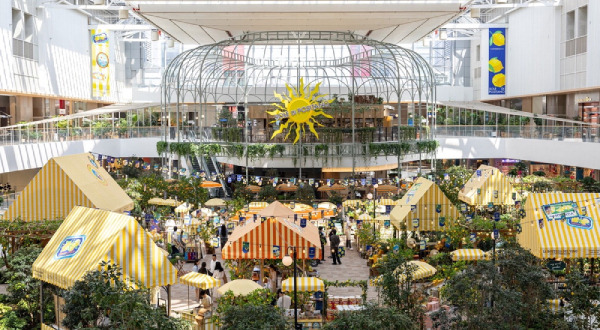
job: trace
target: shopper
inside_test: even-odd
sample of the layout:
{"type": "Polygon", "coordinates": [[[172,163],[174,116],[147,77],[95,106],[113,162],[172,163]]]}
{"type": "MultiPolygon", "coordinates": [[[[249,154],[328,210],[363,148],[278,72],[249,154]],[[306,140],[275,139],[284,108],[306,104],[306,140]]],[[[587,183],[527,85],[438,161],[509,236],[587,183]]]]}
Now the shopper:
{"type": "Polygon", "coordinates": [[[200,261],[198,260],[194,262],[194,265],[192,271],[195,272],[199,272],[200,267],[199,265],[200,261]]]}
{"type": "Polygon", "coordinates": [[[228,232],[225,224],[222,224],[220,228],[219,234],[220,238],[220,246],[222,250],[223,248],[226,243],[228,239],[228,232]]]}
{"type": "Polygon", "coordinates": [[[281,289],[278,289],[277,293],[279,297],[276,304],[280,309],[285,310],[290,309],[291,305],[291,297],[288,297],[290,296],[284,294],[281,289]]]}
{"type": "Polygon", "coordinates": [[[280,272],[274,264],[269,265],[269,272],[270,288],[273,293],[275,293],[278,286],[278,277],[280,276],[280,272]]]}
{"type": "Polygon", "coordinates": [[[324,229],[321,225],[319,228],[319,233],[321,244],[321,257],[319,261],[320,264],[320,261],[325,261],[325,246],[327,242],[327,239],[325,235],[324,229]]]}
{"type": "Polygon", "coordinates": [[[206,266],[206,262],[202,262],[200,267],[197,273],[204,274],[212,276],[212,272],[207,269],[206,266]]]}
{"type": "Polygon", "coordinates": [[[338,235],[337,234],[335,229],[334,228],[331,232],[330,240],[331,252],[332,250],[333,265],[341,264],[341,261],[339,255],[339,251],[340,239],[338,235]]]}
{"type": "Polygon", "coordinates": [[[215,269],[212,276],[222,282],[221,285],[226,284],[227,282],[227,277],[225,272],[220,262],[217,261],[216,264],[215,269]]]}
{"type": "Polygon", "coordinates": [[[218,263],[216,254],[213,254],[210,263],[210,269],[211,275],[215,270],[217,261],[218,263]]]}

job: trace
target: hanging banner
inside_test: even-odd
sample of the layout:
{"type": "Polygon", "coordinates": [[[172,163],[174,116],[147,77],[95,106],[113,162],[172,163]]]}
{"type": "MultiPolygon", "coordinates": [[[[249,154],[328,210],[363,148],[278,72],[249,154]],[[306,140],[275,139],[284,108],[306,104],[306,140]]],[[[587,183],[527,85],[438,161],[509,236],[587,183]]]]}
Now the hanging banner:
{"type": "Polygon", "coordinates": [[[91,65],[92,87],[92,97],[102,97],[110,95],[109,73],[110,69],[109,64],[109,45],[108,30],[92,29],[91,32],[91,65]]]}
{"type": "Polygon", "coordinates": [[[489,72],[488,89],[488,94],[493,95],[506,95],[506,87],[505,85],[506,81],[505,72],[506,68],[505,55],[506,50],[505,37],[505,28],[489,28],[489,55],[488,68],[489,72]]]}
{"type": "Polygon", "coordinates": [[[316,254],[316,250],[315,247],[309,247],[308,249],[308,253],[309,259],[314,259],[316,254]]]}
{"type": "Polygon", "coordinates": [[[242,241],[242,252],[244,253],[248,253],[249,251],[249,242],[244,241],[243,243],[242,241]]]}
{"type": "Polygon", "coordinates": [[[273,257],[275,258],[279,258],[280,256],[280,254],[281,250],[279,245],[273,245],[272,247],[273,257]]]}

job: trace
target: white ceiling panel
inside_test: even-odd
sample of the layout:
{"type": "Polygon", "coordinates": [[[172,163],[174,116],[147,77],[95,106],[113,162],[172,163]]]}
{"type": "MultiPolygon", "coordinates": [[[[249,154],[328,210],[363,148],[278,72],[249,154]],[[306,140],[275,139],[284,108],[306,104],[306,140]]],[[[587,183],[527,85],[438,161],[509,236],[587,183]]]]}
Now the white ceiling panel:
{"type": "Polygon", "coordinates": [[[224,1],[206,0],[202,1],[190,0],[131,0],[125,2],[158,28],[184,44],[208,44],[247,32],[268,31],[349,31],[386,42],[395,43],[408,43],[417,41],[460,13],[467,0],[372,0],[368,1],[354,0],[302,1],[295,0],[281,1],[234,0],[224,1]]]}

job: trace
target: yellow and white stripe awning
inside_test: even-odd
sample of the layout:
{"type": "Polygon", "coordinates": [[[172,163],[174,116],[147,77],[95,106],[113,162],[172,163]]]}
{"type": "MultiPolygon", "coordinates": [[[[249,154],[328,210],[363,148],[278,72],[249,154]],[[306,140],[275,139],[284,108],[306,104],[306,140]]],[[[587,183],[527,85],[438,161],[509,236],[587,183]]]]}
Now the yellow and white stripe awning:
{"type": "Polygon", "coordinates": [[[381,200],[377,201],[377,205],[380,205],[393,206],[397,205],[397,201],[395,201],[391,199],[379,199],[381,200]]]}
{"type": "MultiPolygon", "coordinates": [[[[324,283],[321,279],[314,277],[296,277],[297,285],[297,290],[303,292],[309,292],[324,291],[325,289],[324,283]]],[[[282,282],[282,291],[289,292],[294,290],[294,278],[290,277],[283,281],[282,282]]]]}
{"type": "Polygon", "coordinates": [[[364,201],[355,199],[353,200],[346,200],[342,203],[343,207],[356,207],[357,204],[362,206],[363,202],[364,201]]]}
{"type": "Polygon", "coordinates": [[[181,283],[198,288],[207,289],[221,286],[221,282],[220,280],[206,274],[202,274],[195,272],[191,272],[179,278],[180,283],[181,283]]]}
{"type": "Polygon", "coordinates": [[[359,215],[358,220],[364,221],[368,221],[373,220],[373,218],[370,214],[366,213],[362,213],[364,214],[359,215]]]}
{"type": "Polygon", "coordinates": [[[548,303],[549,309],[553,312],[557,312],[564,308],[564,304],[565,304],[563,301],[563,306],[561,306],[561,299],[549,299],[551,300],[547,300],[547,305],[548,303]]]}
{"type": "Polygon", "coordinates": [[[485,252],[483,250],[477,249],[460,249],[450,252],[451,257],[453,261],[471,261],[484,260],[489,259],[485,252]]]}
{"type": "Polygon", "coordinates": [[[269,206],[269,203],[267,202],[253,202],[249,203],[249,209],[252,210],[261,210],[269,206]]]}
{"type": "MultiPolygon", "coordinates": [[[[417,280],[429,277],[435,275],[437,269],[433,266],[425,262],[419,261],[417,260],[407,261],[407,266],[415,267],[412,275],[412,280],[417,280]]],[[[381,280],[381,276],[371,279],[370,282],[371,285],[378,285],[381,280]]],[[[400,279],[401,283],[405,279],[404,274],[401,274],[400,279]]]]}
{"type": "Polygon", "coordinates": [[[476,170],[481,172],[479,177],[476,171],[463,187],[459,193],[459,199],[470,205],[483,206],[487,206],[490,202],[496,205],[512,205],[516,204],[511,195],[516,192],[512,184],[506,176],[497,168],[485,165],[482,165],[476,170]]]}
{"type": "Polygon", "coordinates": [[[173,199],[152,198],[151,198],[152,199],[148,200],[148,204],[153,205],[165,206],[169,206],[176,207],[184,203],[181,202],[173,199]]]}
{"type": "Polygon", "coordinates": [[[403,223],[408,231],[442,231],[449,227],[453,221],[457,219],[459,215],[458,210],[435,183],[422,177],[417,179],[411,187],[390,213],[391,223],[397,228],[402,228],[403,223]],[[441,225],[443,219],[443,225],[441,225]]]}
{"type": "Polygon", "coordinates": [[[32,266],[33,277],[64,289],[69,288],[89,271],[101,269],[100,263],[104,262],[117,264],[122,270],[122,279],[131,283],[138,282],[149,288],[177,283],[177,271],[153,240],[151,236],[141,227],[133,217],[107,211],[87,208],[78,206],[72,210],[45,247],[32,266]]]}
{"type": "Polygon", "coordinates": [[[521,221],[521,231],[517,236],[518,243],[540,258],[598,258],[600,254],[600,193],[535,193],[530,194],[524,207],[525,216],[521,221]]]}
{"type": "Polygon", "coordinates": [[[64,219],[74,206],[83,206],[107,210],[119,213],[133,208],[133,201],[95,159],[92,154],[85,153],[51,158],[27,185],[18,197],[9,207],[2,217],[6,220],[13,220],[19,218],[24,221],[38,221],[64,219]]]}

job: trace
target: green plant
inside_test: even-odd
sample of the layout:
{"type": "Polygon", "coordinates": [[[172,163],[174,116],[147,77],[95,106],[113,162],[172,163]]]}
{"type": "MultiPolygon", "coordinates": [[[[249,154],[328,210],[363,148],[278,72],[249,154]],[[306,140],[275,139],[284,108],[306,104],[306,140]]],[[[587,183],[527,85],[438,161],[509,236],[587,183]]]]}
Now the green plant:
{"type": "Polygon", "coordinates": [[[161,155],[168,150],[168,142],[164,141],[159,141],[156,146],[158,155],[161,155]]]}
{"type": "Polygon", "coordinates": [[[315,193],[313,187],[307,184],[302,186],[301,186],[296,190],[295,195],[295,199],[301,203],[312,204],[312,203],[315,198],[315,193]]]}
{"type": "Polygon", "coordinates": [[[7,305],[0,303],[0,329],[25,329],[27,326],[27,321],[24,319],[19,317],[17,313],[13,309],[13,308],[7,305]]]}
{"type": "Polygon", "coordinates": [[[361,227],[361,228],[358,229],[357,234],[360,244],[369,245],[375,245],[380,239],[380,232],[378,231],[373,231],[373,225],[370,223],[363,223],[361,227]]]}
{"type": "Polygon", "coordinates": [[[211,317],[212,321],[227,329],[262,329],[266,328],[271,329],[284,329],[286,325],[282,312],[270,305],[275,296],[270,290],[264,289],[258,289],[245,296],[234,296],[231,291],[226,292],[220,299],[217,308],[217,313],[211,317]]]}
{"type": "Polygon", "coordinates": [[[370,330],[403,329],[409,330],[412,329],[419,329],[418,325],[407,315],[400,311],[392,307],[382,307],[372,304],[366,304],[362,310],[349,312],[343,312],[338,315],[334,321],[326,323],[323,329],[329,330],[340,329],[357,329],[370,330]]]}
{"type": "Polygon", "coordinates": [[[258,199],[261,201],[269,202],[269,203],[274,201],[277,199],[278,191],[273,186],[268,184],[262,187],[258,194],[258,199]]]}
{"type": "Polygon", "coordinates": [[[600,288],[590,284],[589,279],[585,277],[582,273],[575,269],[571,271],[567,278],[567,292],[564,293],[568,302],[567,310],[571,312],[574,317],[571,317],[572,326],[577,329],[596,329],[600,328],[600,305],[595,303],[600,299],[600,288]]]}
{"type": "Polygon", "coordinates": [[[150,291],[145,288],[136,288],[122,281],[120,268],[115,265],[101,263],[101,270],[92,271],[87,273],[82,280],[77,281],[69,290],[65,290],[62,294],[65,300],[63,311],[66,315],[61,324],[71,329],[80,328],[98,327],[98,321],[106,318],[110,319],[110,328],[133,329],[164,329],[179,330],[187,329],[189,325],[185,321],[168,317],[162,310],[154,308],[149,301],[150,291]]]}

